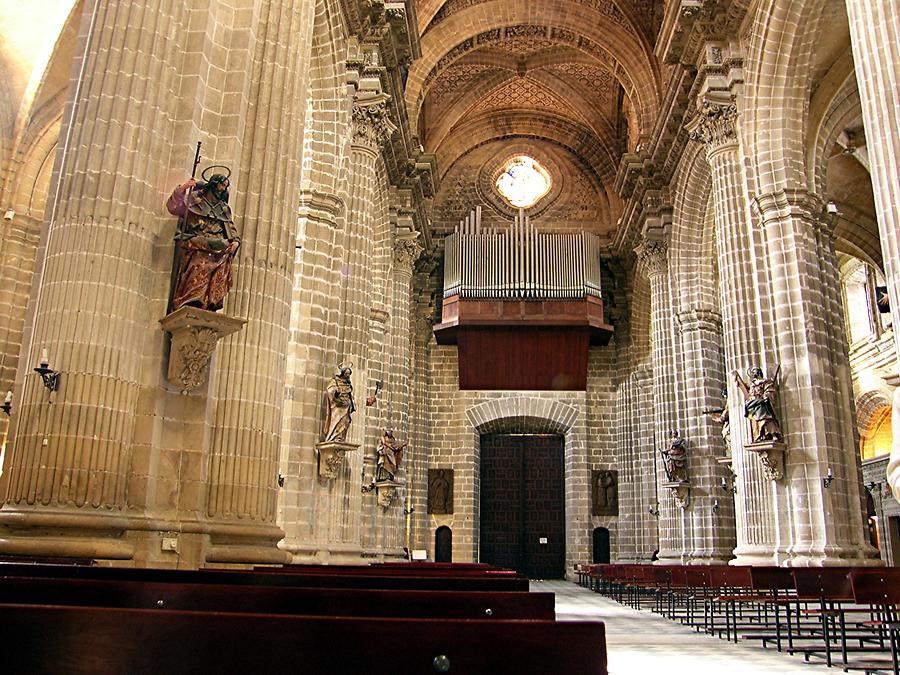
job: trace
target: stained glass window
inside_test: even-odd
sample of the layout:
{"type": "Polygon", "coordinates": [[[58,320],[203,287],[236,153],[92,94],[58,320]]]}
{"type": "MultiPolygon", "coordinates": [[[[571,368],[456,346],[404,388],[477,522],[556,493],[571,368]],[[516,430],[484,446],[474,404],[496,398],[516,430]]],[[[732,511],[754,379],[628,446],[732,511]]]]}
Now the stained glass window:
{"type": "Polygon", "coordinates": [[[551,178],[547,170],[532,158],[524,155],[512,158],[506,165],[496,182],[497,191],[515,208],[528,208],[534,205],[550,191],[552,184],[551,178]]]}

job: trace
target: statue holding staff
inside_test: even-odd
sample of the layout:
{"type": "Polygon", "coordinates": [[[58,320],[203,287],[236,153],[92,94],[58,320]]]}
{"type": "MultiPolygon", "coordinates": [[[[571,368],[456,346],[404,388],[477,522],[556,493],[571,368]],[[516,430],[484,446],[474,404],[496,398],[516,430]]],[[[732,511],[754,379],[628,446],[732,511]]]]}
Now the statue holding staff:
{"type": "MultiPolygon", "coordinates": [[[[166,205],[169,212],[180,217],[179,226],[175,237],[177,249],[175,267],[176,271],[172,298],[172,312],[187,305],[210,311],[216,311],[222,308],[224,300],[232,285],[232,263],[240,244],[231,209],[228,203],[229,171],[225,166],[210,166],[201,175],[203,181],[199,182],[192,176],[189,180],[175,188],[166,205]],[[210,173],[216,169],[224,169],[225,173],[210,173]]],[[[194,168],[199,160],[199,143],[194,168]]]]}

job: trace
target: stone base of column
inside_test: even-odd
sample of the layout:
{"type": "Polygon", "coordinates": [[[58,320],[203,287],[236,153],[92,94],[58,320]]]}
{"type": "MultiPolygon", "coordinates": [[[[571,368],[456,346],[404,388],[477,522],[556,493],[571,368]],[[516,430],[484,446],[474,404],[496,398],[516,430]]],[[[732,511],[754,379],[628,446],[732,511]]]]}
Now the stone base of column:
{"type": "Polygon", "coordinates": [[[35,512],[5,508],[0,513],[0,553],[28,557],[51,557],[84,558],[116,566],[198,568],[212,564],[281,564],[289,560],[289,556],[276,547],[283,534],[275,525],[216,523],[196,521],[180,522],[123,516],[57,511],[35,512]]]}
{"type": "Polygon", "coordinates": [[[371,560],[365,559],[362,547],[358,545],[350,544],[319,545],[296,541],[290,542],[285,541],[280,544],[281,548],[290,555],[290,562],[294,564],[320,564],[325,565],[332,564],[367,565],[371,560]]]}
{"type": "Polygon", "coordinates": [[[778,564],[775,551],[769,547],[763,546],[738,546],[734,552],[735,557],[728,564],[737,566],[760,565],[770,566],[778,564]]]}

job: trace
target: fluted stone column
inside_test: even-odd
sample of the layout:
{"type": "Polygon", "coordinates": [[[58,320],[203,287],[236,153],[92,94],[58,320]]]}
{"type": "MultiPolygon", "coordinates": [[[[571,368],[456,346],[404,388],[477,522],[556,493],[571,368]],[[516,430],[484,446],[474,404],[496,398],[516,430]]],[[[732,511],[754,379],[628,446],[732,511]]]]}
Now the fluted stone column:
{"type": "Polygon", "coordinates": [[[717,408],[722,404],[721,390],[724,386],[721,349],[722,336],[721,317],[717,312],[700,309],[680,311],[675,318],[680,331],[680,366],[676,376],[682,393],[684,434],[689,444],[690,479],[692,484],[691,507],[688,517],[689,537],[686,541],[685,557],[687,562],[697,564],[715,564],[730,560],[735,546],[734,502],[731,493],[721,490],[721,478],[729,474],[716,459],[728,457],[720,427],[702,411],[717,408]]]}
{"type": "Polygon", "coordinates": [[[775,371],[774,354],[764,331],[764,325],[771,325],[770,310],[765,294],[767,280],[760,266],[767,254],[759,233],[752,228],[748,212],[741,151],[737,130],[738,112],[734,102],[713,103],[705,101],[691,124],[691,138],[705,145],[711,172],[718,258],[726,373],[731,424],[732,457],[738,492],[735,497],[736,539],[735,564],[772,564],[776,559],[776,551],[782,557],[786,557],[787,527],[781,518],[776,519],[776,504],[773,483],[766,478],[758,458],[743,447],[750,442],[748,425],[744,417],[742,396],[731,374],[737,369],[746,380],[746,369],[757,364],[768,373],[775,371]]]}
{"type": "Polygon", "coordinates": [[[807,193],[782,191],[756,198],[769,253],[767,260],[775,309],[776,340],[782,373],[779,390],[782,428],[789,448],[785,478],[776,488],[788,502],[789,564],[795,566],[831,564],[860,564],[873,559],[875,553],[867,543],[860,512],[861,496],[856,444],[853,432],[855,420],[851,408],[852,390],[846,341],[843,335],[843,314],[832,224],[826,217],[824,205],[807,193]],[[830,468],[835,479],[827,486],[823,481],[830,468]]]}
{"type": "Polygon", "coordinates": [[[900,72],[900,7],[891,0],[846,0],[856,75],[866,135],[866,144],[871,167],[870,171],[885,267],[885,275],[891,301],[891,309],[896,350],[900,354],[900,169],[896,160],[900,155],[900,90],[897,85],[900,72]]]}
{"type": "Polygon", "coordinates": [[[318,550],[318,559],[358,561],[363,553],[361,531],[363,459],[374,452],[377,438],[366,438],[367,418],[365,400],[368,393],[368,361],[371,325],[371,303],[373,286],[371,264],[374,248],[374,208],[381,149],[393,133],[395,126],[389,121],[385,94],[361,94],[353,101],[351,134],[351,170],[343,251],[342,282],[339,289],[340,309],[336,319],[340,326],[337,341],[336,363],[344,361],[353,363],[353,380],[357,406],[347,440],[360,446],[358,451],[346,453],[338,479],[320,485],[315,494],[313,539],[318,550]]]}
{"type": "MultiPolygon", "coordinates": [[[[673,310],[668,260],[668,239],[646,237],[637,250],[639,270],[646,275],[650,283],[651,317],[650,325],[654,392],[654,452],[667,446],[672,430],[684,437],[684,430],[680,429],[675,387],[676,369],[673,310]]],[[[683,508],[678,505],[671,490],[661,486],[668,481],[664,468],[664,462],[659,459],[656,472],[659,502],[659,559],[661,563],[682,563],[685,558],[687,511],[690,507],[683,508]]],[[[688,439],[688,456],[694,444],[688,439]]],[[[690,478],[691,462],[688,458],[688,473],[690,478]]]]}
{"type": "Polygon", "coordinates": [[[57,164],[58,202],[49,207],[52,219],[44,230],[30,309],[27,342],[24,346],[3,482],[5,502],[0,517],[3,528],[0,544],[2,552],[129,559],[135,554],[134,543],[121,536],[128,527],[126,485],[149,333],[155,335],[151,278],[155,275],[155,240],[165,231],[156,184],[163,173],[177,113],[176,87],[181,50],[175,37],[172,47],[136,55],[135,45],[153,43],[161,22],[178,26],[184,19],[183,2],[171,0],[136,4],[120,0],[108,0],[98,6],[92,30],[82,27],[83,59],[77,64],[84,76],[69,107],[60,138],[72,138],[63,162],[57,164]],[[59,391],[51,394],[31,371],[42,349],[47,349],[51,367],[63,372],[59,391]],[[134,133],[124,142],[124,129],[151,128],[153,133],[134,133]],[[57,535],[40,537],[39,527],[57,531],[57,535]],[[105,102],[121,102],[102,113],[105,102]],[[129,101],[121,98],[123,90],[131,93],[129,101]]]}
{"type": "Polygon", "coordinates": [[[318,468],[314,449],[322,434],[324,386],[337,365],[335,356],[340,299],[343,235],[346,208],[341,196],[313,189],[301,190],[298,217],[302,236],[298,243],[294,283],[294,302],[291,337],[288,352],[284,433],[281,472],[284,477],[281,508],[281,522],[286,535],[281,547],[291,553],[295,562],[315,561],[318,548],[312,534],[319,519],[314,511],[315,493],[319,489],[318,468]]]}

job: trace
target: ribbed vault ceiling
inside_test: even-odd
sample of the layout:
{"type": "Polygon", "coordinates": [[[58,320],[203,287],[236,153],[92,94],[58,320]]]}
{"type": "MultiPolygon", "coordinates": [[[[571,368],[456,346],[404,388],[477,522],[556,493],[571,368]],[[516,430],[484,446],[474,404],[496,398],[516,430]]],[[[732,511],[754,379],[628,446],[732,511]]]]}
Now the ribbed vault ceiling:
{"type": "MultiPolygon", "coordinates": [[[[553,177],[572,190],[557,191],[555,209],[542,205],[548,219],[551,213],[578,213],[577,227],[608,234],[615,221],[617,198],[610,192],[621,155],[649,137],[659,101],[659,77],[652,51],[663,3],[651,0],[417,0],[417,13],[421,31],[422,55],[410,68],[406,103],[425,149],[437,154],[444,184],[435,206],[435,230],[447,229],[479,192],[498,217],[506,217],[501,204],[484,193],[486,166],[506,158],[508,146],[533,150],[538,161],[547,161],[567,174],[553,177]]],[[[544,228],[554,228],[554,222],[541,222],[544,228]]],[[[571,229],[576,221],[568,221],[563,227],[571,229]]]]}

